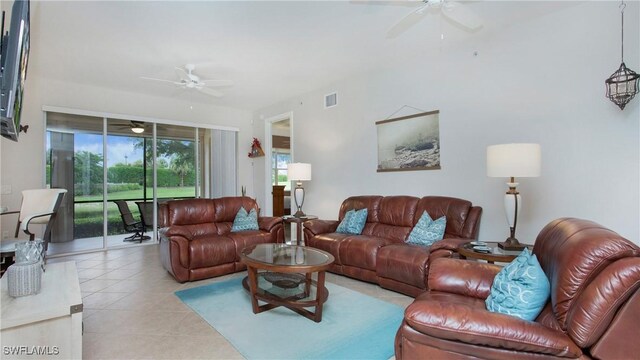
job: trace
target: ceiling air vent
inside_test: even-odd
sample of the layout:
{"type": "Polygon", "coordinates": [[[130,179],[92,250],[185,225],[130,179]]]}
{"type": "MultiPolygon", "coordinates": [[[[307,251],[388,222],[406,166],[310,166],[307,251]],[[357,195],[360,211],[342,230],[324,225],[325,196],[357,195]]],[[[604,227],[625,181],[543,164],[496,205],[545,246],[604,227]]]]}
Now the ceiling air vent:
{"type": "Polygon", "coordinates": [[[337,93],[334,92],[325,96],[325,100],[324,105],[325,109],[328,108],[333,107],[337,105],[337,93]]]}

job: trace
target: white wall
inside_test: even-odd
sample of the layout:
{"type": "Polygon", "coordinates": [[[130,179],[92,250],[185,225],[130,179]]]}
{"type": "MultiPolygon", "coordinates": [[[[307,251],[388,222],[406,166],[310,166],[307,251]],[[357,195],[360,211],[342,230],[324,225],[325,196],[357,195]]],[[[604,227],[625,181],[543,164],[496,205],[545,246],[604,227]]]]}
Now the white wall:
{"type": "MultiPolygon", "coordinates": [[[[11,185],[12,193],[1,196],[1,205],[13,209],[19,209],[22,189],[42,188],[44,184],[44,153],[45,155],[43,105],[57,106],[78,109],[149,117],[159,119],[178,120],[197,123],[236,127],[240,129],[238,136],[238,193],[241,185],[251,184],[251,165],[246,155],[252,138],[251,115],[250,111],[194,103],[192,111],[188,102],[172,99],[154,97],[114,90],[52,80],[40,76],[42,70],[30,66],[24,94],[25,105],[21,122],[30,126],[27,134],[21,133],[17,143],[3,138],[1,142],[0,184],[11,185]]],[[[4,216],[2,220],[3,230],[13,231],[16,221],[15,216],[4,216]]],[[[32,55],[37,56],[37,48],[32,50],[32,55]]],[[[254,189],[248,188],[248,194],[252,194],[254,189]]]]}
{"type": "MultiPolygon", "coordinates": [[[[518,227],[518,238],[525,243],[532,243],[543,225],[556,218],[566,216],[585,218],[601,223],[640,245],[639,96],[622,112],[604,96],[604,81],[620,64],[620,17],[617,3],[589,2],[509,29],[487,39],[482,38],[454,47],[445,45],[419,59],[405,60],[399,55],[397,64],[386,70],[352,78],[257,111],[254,115],[254,136],[264,139],[264,119],[293,110],[295,160],[313,164],[313,180],[306,183],[305,212],[335,220],[341,200],[352,195],[367,194],[446,195],[467,199],[484,208],[480,236],[484,240],[503,241],[508,233],[502,202],[506,179],[487,178],[485,166],[486,145],[513,142],[535,142],[541,144],[543,152],[542,177],[518,179],[524,204],[518,227]],[[376,173],[377,159],[375,122],[386,118],[405,104],[425,110],[440,110],[441,170],[385,173],[376,173]],[[323,95],[338,91],[338,107],[323,110],[323,95]]],[[[639,37],[639,2],[628,2],[625,19],[625,62],[631,68],[640,72],[639,37]]],[[[264,184],[264,159],[254,159],[256,184],[264,184]]],[[[256,185],[258,202],[264,203],[264,192],[256,185]]],[[[417,111],[408,110],[395,115],[405,115],[417,111]]]]}

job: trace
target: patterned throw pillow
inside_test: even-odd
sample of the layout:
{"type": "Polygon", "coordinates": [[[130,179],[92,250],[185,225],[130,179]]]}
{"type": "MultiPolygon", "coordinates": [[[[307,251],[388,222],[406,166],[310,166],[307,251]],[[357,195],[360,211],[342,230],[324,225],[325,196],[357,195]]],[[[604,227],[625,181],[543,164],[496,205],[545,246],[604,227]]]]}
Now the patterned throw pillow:
{"type": "Polygon", "coordinates": [[[235,217],[231,230],[231,232],[235,232],[251,230],[259,230],[257,218],[257,213],[255,209],[251,209],[249,213],[242,207],[241,207],[235,217]]]}
{"type": "Polygon", "coordinates": [[[361,234],[365,226],[368,214],[367,207],[357,211],[353,209],[348,211],[336,230],[337,233],[350,234],[358,235],[361,234]]]}
{"type": "Polygon", "coordinates": [[[490,295],[485,301],[487,309],[490,311],[516,316],[525,320],[533,321],[537,317],[544,307],[550,295],[550,284],[535,255],[525,248],[519,256],[501,270],[496,276],[492,285],[490,295]]]}
{"type": "Polygon", "coordinates": [[[443,239],[446,226],[446,217],[443,216],[433,221],[427,212],[425,210],[419,220],[410,233],[406,241],[408,243],[424,246],[430,246],[435,242],[443,239]]]}

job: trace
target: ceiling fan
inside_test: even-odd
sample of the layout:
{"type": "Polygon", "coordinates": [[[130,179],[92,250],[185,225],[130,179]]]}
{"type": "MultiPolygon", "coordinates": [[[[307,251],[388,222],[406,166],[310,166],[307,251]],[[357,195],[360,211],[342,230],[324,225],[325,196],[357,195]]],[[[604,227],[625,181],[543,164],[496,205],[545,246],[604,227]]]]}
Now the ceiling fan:
{"type": "Polygon", "coordinates": [[[474,31],[482,27],[482,19],[473,10],[457,1],[449,0],[408,0],[404,1],[383,1],[377,2],[375,1],[367,2],[371,4],[388,5],[419,5],[420,7],[407,15],[398,22],[387,31],[387,39],[396,38],[425,17],[430,13],[438,13],[449,20],[469,31],[474,31]]]}
{"type": "Polygon", "coordinates": [[[195,66],[194,64],[186,64],[184,68],[176,67],[175,70],[179,80],[171,80],[146,77],[141,77],[142,79],[162,82],[171,83],[182,89],[194,89],[208,95],[216,97],[221,97],[225,94],[219,90],[212,88],[229,87],[234,85],[233,81],[227,80],[204,80],[193,73],[195,66]]]}

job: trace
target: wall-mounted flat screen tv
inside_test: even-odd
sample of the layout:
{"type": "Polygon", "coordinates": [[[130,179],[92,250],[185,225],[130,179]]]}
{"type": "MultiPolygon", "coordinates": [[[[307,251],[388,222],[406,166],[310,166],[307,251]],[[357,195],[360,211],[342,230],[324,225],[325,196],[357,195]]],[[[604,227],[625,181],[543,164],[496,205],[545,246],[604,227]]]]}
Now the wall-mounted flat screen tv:
{"type": "Polygon", "coordinates": [[[4,137],[17,141],[20,130],[20,124],[23,101],[23,94],[27,73],[30,37],[30,5],[28,0],[16,0],[13,5],[8,32],[4,33],[4,20],[2,31],[3,32],[0,57],[1,68],[0,95],[0,134],[4,137]]]}

